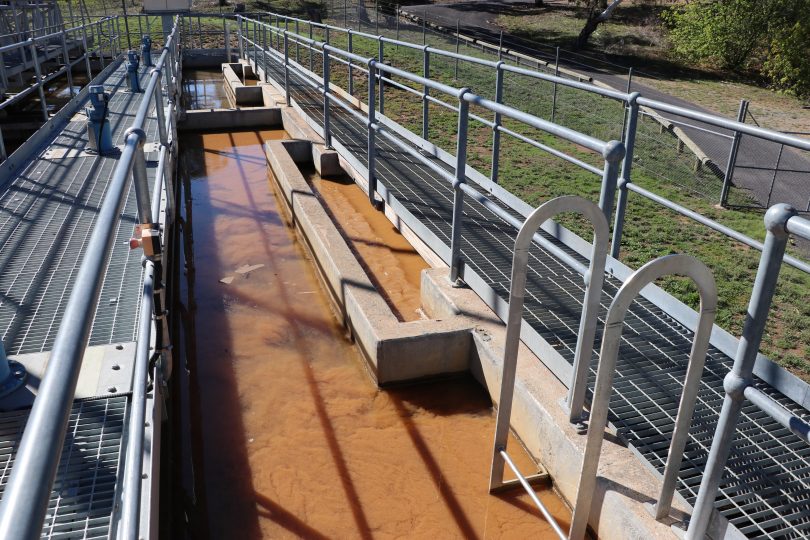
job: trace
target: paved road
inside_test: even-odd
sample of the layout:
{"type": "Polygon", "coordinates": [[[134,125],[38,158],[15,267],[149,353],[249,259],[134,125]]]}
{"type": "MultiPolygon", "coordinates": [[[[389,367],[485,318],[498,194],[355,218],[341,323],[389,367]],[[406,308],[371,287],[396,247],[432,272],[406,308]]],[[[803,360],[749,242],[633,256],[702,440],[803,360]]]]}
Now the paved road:
{"type": "MultiPolygon", "coordinates": [[[[780,144],[745,136],[741,140],[733,181],[736,186],[747,189],[761,206],[778,202],[786,202],[802,210],[807,210],[810,199],[810,154],[787,148],[780,153],[780,144]],[[774,175],[777,161],[779,171],[774,175]],[[773,183],[773,193],[769,195],[773,183]]],[[[452,26],[458,21],[462,32],[498,44],[501,28],[494,23],[498,14],[519,9],[528,4],[514,0],[469,0],[461,2],[417,5],[402,8],[408,13],[439,25],[452,26]]],[[[694,127],[680,126],[712,162],[717,173],[722,176],[726,170],[731,144],[731,132],[708,124],[664,113],[660,114],[672,121],[683,121],[694,127]]],[[[593,63],[587,65],[584,60],[569,54],[561,54],[560,66],[576,71],[621,91],[627,91],[628,79],[626,69],[593,63]]],[[[690,102],[657,90],[649,86],[633,82],[631,90],[640,92],[643,96],[657,101],[706,113],[712,112],[690,102]]],[[[553,48],[546,48],[541,44],[531,44],[519,38],[504,33],[504,46],[541,59],[554,61],[553,48]]]]}

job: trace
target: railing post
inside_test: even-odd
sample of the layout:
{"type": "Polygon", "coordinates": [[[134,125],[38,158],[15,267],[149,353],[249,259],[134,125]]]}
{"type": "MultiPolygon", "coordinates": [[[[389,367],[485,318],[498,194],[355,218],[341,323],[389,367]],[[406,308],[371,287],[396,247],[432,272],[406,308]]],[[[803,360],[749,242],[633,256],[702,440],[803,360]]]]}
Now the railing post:
{"type": "MultiPolygon", "coordinates": [[[[551,122],[555,122],[556,114],[556,106],[557,100],[558,84],[556,80],[553,86],[552,105],[550,119],[551,122]]],[[[555,60],[555,71],[554,75],[558,77],[559,75],[559,64],[560,50],[559,46],[556,47],[555,60]]]]}
{"type": "Polygon", "coordinates": [[[295,21],[296,47],[296,62],[300,64],[300,43],[298,39],[297,38],[298,35],[300,35],[299,30],[299,22],[297,18],[295,21]]]}
{"type": "Polygon", "coordinates": [[[498,53],[498,59],[502,61],[503,51],[503,30],[500,30],[499,38],[498,53]]]}
{"type": "Polygon", "coordinates": [[[241,15],[237,15],[237,39],[239,51],[239,58],[242,59],[244,58],[244,47],[242,31],[242,26],[243,20],[241,15]]]}
{"type": "MultiPolygon", "coordinates": [[[[622,127],[621,140],[625,141],[627,123],[628,107],[629,106],[625,106],[623,110],[623,116],[622,127]]],[[[628,71],[628,80],[626,89],[626,93],[631,95],[631,90],[633,73],[633,69],[631,66],[628,71]]]]}
{"type": "Polygon", "coordinates": [[[72,66],[67,46],[67,42],[66,35],[64,29],[61,34],[61,38],[64,60],[65,58],[65,65],[67,81],[69,87],[69,91],[71,98],[75,96],[75,90],[73,85],[72,66]]]}
{"type": "Polygon", "coordinates": [[[330,122],[329,99],[330,75],[330,62],[328,50],[324,47],[322,50],[323,54],[323,121],[325,146],[328,150],[332,148],[331,139],[330,122]]]}
{"type": "MultiPolygon", "coordinates": [[[[400,39],[400,8],[399,4],[397,4],[396,9],[396,40],[399,41],[400,39]]],[[[398,44],[397,46],[397,50],[399,48],[398,44]]]]}
{"type": "MultiPolygon", "coordinates": [[[[349,57],[348,62],[348,90],[349,94],[353,96],[354,92],[353,73],[352,65],[352,61],[349,57]]],[[[349,53],[353,53],[353,35],[351,29],[347,29],[348,51],[349,53]]]]}
{"type": "Polygon", "coordinates": [[[686,535],[686,539],[699,540],[705,537],[714,507],[714,501],[734,439],[738,418],[745,402],[744,390],[753,383],[753,370],[766,324],[788,240],[787,223],[798,212],[787,204],[776,204],[767,211],[764,219],[767,232],[749,304],[742,334],[731,371],[724,377],[724,388],[726,393],[697,497],[686,535]]]}
{"type": "Polygon", "coordinates": [[[43,79],[36,47],[35,42],[32,38],[29,41],[29,45],[35,70],[36,82],[41,103],[42,112],[44,121],[48,122],[48,114],[46,98],[43,86],[43,79]]]}
{"type": "MultiPolygon", "coordinates": [[[[379,35],[379,13],[378,0],[375,0],[375,34],[379,35]]],[[[382,109],[380,112],[382,113],[382,109]]]]}
{"type": "Polygon", "coordinates": [[[288,35],[286,31],[284,31],[283,36],[284,58],[284,82],[286,105],[289,106],[291,105],[291,97],[289,79],[289,58],[288,35]]]}
{"type": "Polygon", "coordinates": [[[376,121],[375,106],[375,83],[376,62],[372,59],[368,62],[368,121],[367,149],[368,159],[368,196],[371,203],[376,206],[377,203],[375,195],[377,186],[376,169],[376,154],[375,141],[376,133],[374,127],[376,121]]]}
{"type": "Polygon", "coordinates": [[[621,174],[618,183],[619,192],[618,196],[610,254],[615,260],[619,258],[623,229],[628,197],[628,186],[631,181],[631,173],[639,110],[637,100],[640,94],[636,92],[629,96],[627,103],[627,108],[630,112],[624,132],[625,155],[622,164],[621,174]]]}
{"type": "MultiPolygon", "coordinates": [[[[379,111],[381,115],[385,115],[384,104],[384,82],[383,80],[384,72],[378,69],[379,83],[379,111]]],[[[384,42],[382,36],[378,36],[378,61],[381,65],[384,63],[384,42]]]]}
{"type": "Polygon", "coordinates": [[[459,103],[455,179],[453,186],[454,191],[451,238],[449,263],[450,267],[450,282],[459,285],[463,278],[461,270],[462,261],[461,256],[464,196],[461,185],[466,182],[466,159],[469,104],[465,98],[465,94],[469,92],[470,88],[464,88],[459,91],[459,103]]]}
{"type": "MultiPolygon", "coordinates": [[[[314,47],[311,43],[309,46],[309,68],[310,72],[314,72],[313,65],[313,59],[314,47]]],[[[312,21],[309,24],[309,38],[312,42],[313,38],[313,30],[312,21]]]]}
{"type": "MultiPolygon", "coordinates": [[[[720,204],[722,207],[726,206],[731,184],[732,182],[739,146],[741,139],[741,132],[735,131],[732,141],[721,191],[720,204]]],[[[737,119],[738,122],[744,122],[747,112],[749,102],[743,99],[740,102],[737,119]]]]}
{"type": "MultiPolygon", "coordinates": [[[[425,85],[423,85],[422,108],[422,138],[427,141],[429,138],[429,102],[428,98],[430,89],[425,85]]],[[[430,57],[427,45],[423,46],[423,76],[426,80],[430,78],[430,57]]]]}
{"type": "MultiPolygon", "coordinates": [[[[499,171],[499,161],[500,137],[501,139],[500,128],[502,119],[500,113],[494,112],[493,130],[492,153],[491,174],[490,178],[493,183],[498,183],[499,171]]],[[[503,99],[503,82],[504,72],[502,68],[503,62],[499,61],[496,65],[496,80],[495,99],[496,103],[501,104],[503,99]]]]}
{"type": "Polygon", "coordinates": [[[613,209],[619,169],[619,162],[625,157],[625,146],[619,141],[614,140],[607,143],[603,152],[605,162],[600,194],[599,205],[608,221],[610,222],[613,209]]]}

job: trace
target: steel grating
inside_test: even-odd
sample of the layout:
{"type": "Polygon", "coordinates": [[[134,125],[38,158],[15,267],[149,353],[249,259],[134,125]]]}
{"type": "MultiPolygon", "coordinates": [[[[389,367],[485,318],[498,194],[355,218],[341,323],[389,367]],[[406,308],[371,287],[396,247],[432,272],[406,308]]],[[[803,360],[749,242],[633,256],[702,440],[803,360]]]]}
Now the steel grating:
{"type": "MultiPolygon", "coordinates": [[[[47,513],[42,532],[42,537],[62,540],[108,538],[115,502],[115,497],[124,428],[128,412],[129,397],[125,395],[98,399],[90,399],[73,402],[67,432],[47,513]]],[[[0,497],[4,489],[15,460],[18,445],[30,411],[26,410],[0,413],[0,497]]]]}
{"type": "MultiPolygon", "coordinates": [[[[84,116],[77,116],[56,136],[47,149],[43,148],[22,166],[16,176],[0,189],[0,329],[7,352],[13,354],[46,351],[50,349],[71,291],[74,277],[81,263],[81,253],[92,232],[96,216],[118,160],[116,156],[96,156],[80,155],[86,144],[84,116]],[[67,157],[51,157],[56,149],[68,151],[67,157]]],[[[134,190],[130,187],[108,264],[90,339],[92,345],[135,340],[141,275],[140,255],[129,251],[127,244],[137,217],[134,190]]],[[[126,128],[130,126],[144,94],[131,94],[126,89],[126,66],[122,63],[107,78],[104,84],[111,97],[109,112],[114,144],[123,145],[126,128]]],[[[153,111],[146,122],[147,141],[158,140],[156,116],[153,111]]],[[[154,181],[157,156],[156,152],[147,154],[149,180],[154,181]]],[[[141,75],[144,87],[148,75],[144,71],[141,75]]]]}
{"type": "MultiPolygon", "coordinates": [[[[749,538],[803,538],[810,535],[810,447],[751,404],[744,408],[715,507],[749,538]]],[[[610,418],[620,435],[658,471],[662,473],[691,346],[692,332],[643,297],[633,304],[626,319],[610,408],[610,418]]],[[[572,364],[584,292],[581,276],[535,245],[531,250],[523,320],[572,364]]],[[[428,168],[378,136],[377,180],[439,242],[449,246],[452,215],[452,187],[428,168]]],[[[467,272],[474,271],[500,298],[508,299],[512,251],[517,230],[468,197],[465,202],[462,252],[467,272]]],[[[710,347],[677,489],[690,504],[694,503],[724,395],[722,381],[733,360],[714,347],[710,347]]],[[[366,166],[366,126],[334,104],[330,110],[332,135],[361,163],[366,166]]],[[[313,121],[322,124],[322,96],[298,71],[290,70],[292,98],[313,121]]],[[[757,387],[803,418],[810,420],[810,413],[758,379],[757,387]]],[[[596,343],[600,343],[605,313],[621,282],[607,276],[596,343]]],[[[269,55],[268,72],[277,81],[284,81],[283,67],[269,55]]],[[[590,382],[592,389],[598,353],[595,349],[590,382]]],[[[570,254],[583,259],[551,236],[547,236],[570,254]]],[[[450,170],[447,165],[437,160],[438,165],[450,170]]]]}

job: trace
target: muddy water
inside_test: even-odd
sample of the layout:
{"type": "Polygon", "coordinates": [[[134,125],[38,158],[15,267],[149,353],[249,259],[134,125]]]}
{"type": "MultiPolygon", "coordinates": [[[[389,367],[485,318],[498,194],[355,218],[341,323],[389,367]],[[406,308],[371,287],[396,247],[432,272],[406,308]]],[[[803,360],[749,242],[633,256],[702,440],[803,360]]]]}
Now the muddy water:
{"type": "Polygon", "coordinates": [[[420,272],[428,266],[406,239],[400,234],[382,212],[375,210],[369,203],[367,195],[349,178],[322,178],[313,171],[308,171],[308,179],[326,204],[329,211],[363,266],[400,320],[408,321],[420,319],[420,272]]]}
{"type": "Polygon", "coordinates": [[[183,97],[186,108],[197,110],[206,109],[227,108],[229,104],[223,85],[223,76],[220,67],[210,69],[187,69],[183,71],[183,97]]]}
{"type": "MultiPolygon", "coordinates": [[[[487,394],[470,378],[379,391],[370,380],[355,349],[336,325],[311,265],[284,219],[268,180],[260,140],[280,136],[280,132],[188,135],[181,142],[190,179],[187,184],[184,240],[187,274],[180,312],[184,314],[183,368],[175,379],[175,400],[183,411],[176,413],[171,471],[179,480],[170,500],[178,515],[172,537],[209,538],[505,538],[552,537],[527,497],[516,492],[498,498],[487,494],[489,455],[495,418],[487,394]]],[[[540,495],[566,527],[570,516],[561,502],[547,490],[540,495]]],[[[528,458],[513,441],[510,449],[526,472],[532,468],[528,458]]]]}

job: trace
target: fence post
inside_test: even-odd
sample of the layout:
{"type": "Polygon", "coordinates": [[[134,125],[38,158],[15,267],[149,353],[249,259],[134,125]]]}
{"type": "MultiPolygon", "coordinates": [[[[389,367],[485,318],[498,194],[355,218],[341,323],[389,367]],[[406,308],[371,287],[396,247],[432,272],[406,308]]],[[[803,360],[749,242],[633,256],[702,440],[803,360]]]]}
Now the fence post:
{"type": "MultiPolygon", "coordinates": [[[[553,87],[552,106],[550,120],[551,122],[555,122],[556,113],[557,93],[558,84],[555,80],[553,87]]],[[[555,76],[558,77],[559,75],[559,66],[560,48],[556,46],[555,61],[555,76]]]]}
{"type": "MultiPolygon", "coordinates": [[[[491,174],[490,178],[493,183],[498,183],[499,169],[500,128],[502,119],[500,113],[494,112],[493,131],[492,153],[491,174]]],[[[495,99],[496,103],[501,104],[503,100],[503,83],[504,71],[501,69],[504,62],[500,61],[496,64],[496,80],[495,99]]]]}
{"type": "Polygon", "coordinates": [[[686,535],[687,539],[703,539],[706,533],[714,506],[714,501],[733,442],[736,425],[745,401],[744,390],[753,383],[753,370],[770,309],[789,235],[786,229],[788,220],[796,215],[796,210],[787,204],[776,204],[766,212],[764,219],[767,232],[749,304],[742,334],[731,371],[724,377],[724,388],[726,393],[697,497],[686,535]]]}
{"type": "Polygon", "coordinates": [[[423,41],[423,45],[427,44],[426,43],[426,10],[423,10],[422,27],[423,41]]]}
{"type": "MultiPolygon", "coordinates": [[[[313,72],[313,56],[314,50],[313,52],[314,45],[310,44],[309,47],[309,54],[308,52],[309,60],[309,68],[310,72],[313,72]]],[[[309,38],[311,42],[313,39],[313,28],[311,20],[309,26],[309,38]]]]}
{"type": "Polygon", "coordinates": [[[499,36],[498,55],[498,59],[502,61],[503,51],[503,30],[500,30],[499,36]]]}
{"type": "Polygon", "coordinates": [[[457,285],[462,281],[461,270],[461,250],[463,219],[464,194],[460,185],[466,182],[466,157],[469,104],[465,98],[465,94],[469,92],[470,88],[464,88],[459,91],[459,104],[455,180],[453,184],[454,192],[451,237],[449,266],[450,264],[450,282],[457,285]]]}
{"type": "Polygon", "coordinates": [[[628,185],[631,181],[631,173],[639,110],[637,100],[641,93],[635,92],[629,96],[625,113],[629,107],[630,112],[626,129],[623,129],[624,135],[625,155],[622,164],[621,174],[618,184],[619,189],[610,255],[618,260],[619,256],[628,196],[628,185]]]}
{"type": "Polygon", "coordinates": [[[785,145],[781,144],[774,169],[766,203],[766,207],[770,205],[772,194],[775,186],[775,182],[777,178],[779,167],[783,153],[785,145]]]}
{"type": "MultiPolygon", "coordinates": [[[[384,83],[383,78],[384,72],[378,69],[379,87],[379,110],[380,114],[384,115],[384,83]]],[[[384,45],[383,36],[378,37],[379,42],[378,53],[378,62],[383,65],[384,61],[384,45]]]]}
{"type": "MultiPolygon", "coordinates": [[[[348,91],[351,96],[353,96],[354,90],[353,75],[352,62],[351,58],[348,58],[348,91]]],[[[347,28],[348,52],[353,54],[353,36],[351,28],[347,28]]]]}
{"type": "Polygon", "coordinates": [[[230,26],[226,21],[224,25],[224,35],[226,52],[226,56],[227,62],[232,62],[232,54],[230,38],[230,26]]]}
{"type": "Polygon", "coordinates": [[[376,164],[375,131],[374,126],[376,118],[375,109],[375,75],[376,63],[372,58],[368,63],[368,110],[367,143],[368,165],[368,196],[371,203],[376,206],[377,202],[375,196],[377,184],[376,173],[376,164]]]}
{"type": "Polygon", "coordinates": [[[300,43],[297,37],[300,35],[299,28],[299,22],[297,18],[295,21],[296,47],[296,62],[300,64],[300,43]]]}
{"type": "MultiPolygon", "coordinates": [[[[399,41],[400,37],[400,8],[399,4],[397,4],[396,9],[396,40],[399,41]]],[[[397,45],[397,50],[399,47],[399,45],[397,45]]]]}
{"type": "Polygon", "coordinates": [[[348,0],[344,0],[344,27],[348,29],[348,18],[347,20],[348,14],[348,0]]]}
{"type": "MultiPolygon", "coordinates": [[[[456,22],[456,37],[455,52],[458,56],[460,47],[460,25],[458,19],[456,22]]],[[[459,60],[457,56],[455,59],[455,67],[454,78],[458,80],[459,60]]]]}
{"type": "Polygon", "coordinates": [[[38,89],[38,93],[40,98],[43,117],[43,120],[47,122],[48,118],[48,114],[46,98],[43,86],[43,79],[34,39],[29,37],[29,45],[35,70],[36,80],[36,84],[38,89]]]}
{"type": "MultiPolygon", "coordinates": [[[[721,191],[720,204],[723,208],[726,206],[735,167],[741,136],[740,131],[735,131],[732,141],[721,191]]],[[[744,122],[747,112],[749,102],[743,99],[740,102],[737,119],[738,122],[744,122]]]]}
{"type": "Polygon", "coordinates": [[[284,58],[284,81],[285,93],[286,105],[289,106],[291,105],[291,96],[289,82],[289,58],[288,35],[285,30],[283,36],[284,58]]]}
{"type": "MultiPolygon", "coordinates": [[[[422,138],[427,141],[429,138],[429,103],[428,99],[429,93],[429,88],[423,84],[423,89],[422,104],[423,108],[422,131],[422,138]]],[[[430,78],[430,56],[428,51],[428,47],[424,44],[423,49],[423,76],[426,80],[430,78]]]]}
{"type": "MultiPolygon", "coordinates": [[[[627,122],[628,109],[629,103],[624,107],[623,113],[623,117],[621,139],[623,141],[625,141],[627,122]]],[[[631,66],[628,71],[628,81],[626,89],[626,93],[631,95],[631,89],[633,73],[633,69],[631,66]]]]}
{"type": "Polygon", "coordinates": [[[328,50],[325,47],[322,49],[323,53],[323,112],[324,134],[325,147],[328,149],[332,149],[330,126],[329,97],[330,75],[330,62],[328,50]]]}
{"type": "Polygon", "coordinates": [[[379,13],[378,0],[375,0],[375,5],[374,3],[375,11],[375,34],[379,35],[379,13]]]}

